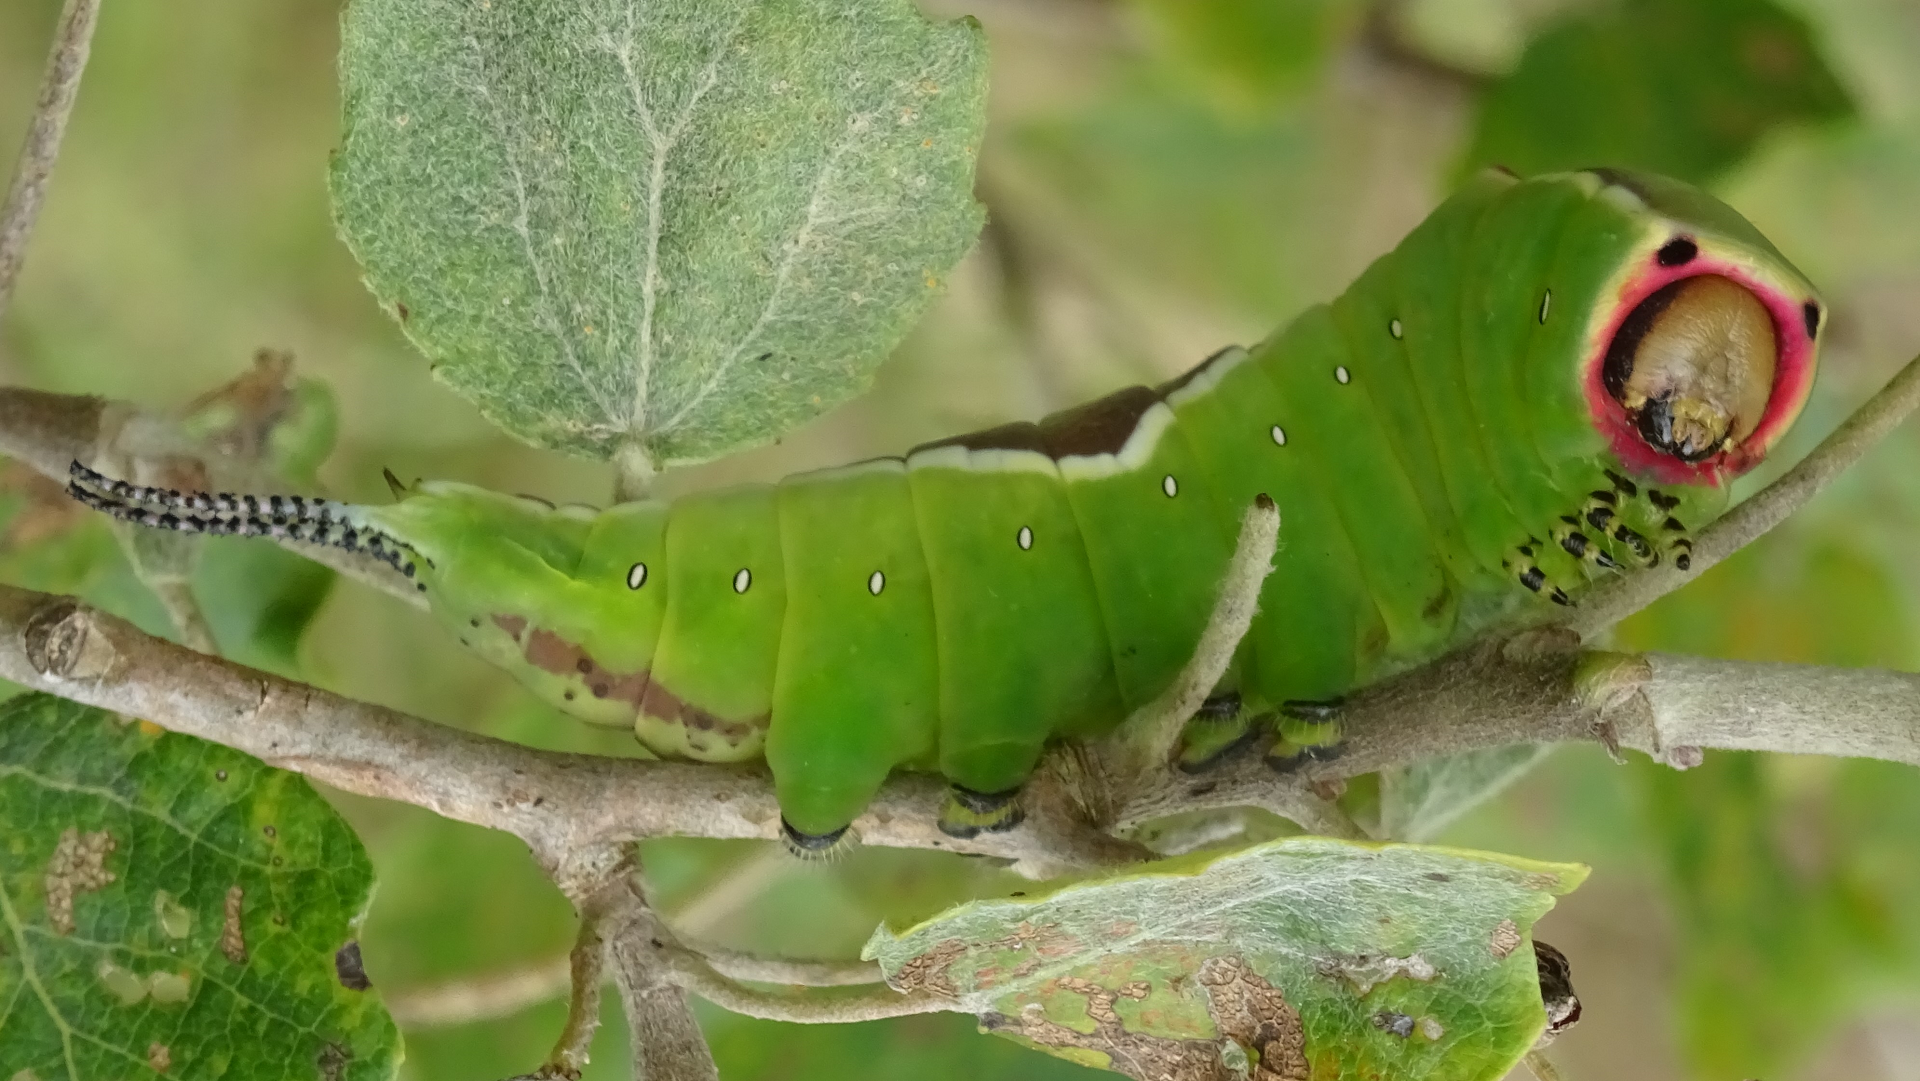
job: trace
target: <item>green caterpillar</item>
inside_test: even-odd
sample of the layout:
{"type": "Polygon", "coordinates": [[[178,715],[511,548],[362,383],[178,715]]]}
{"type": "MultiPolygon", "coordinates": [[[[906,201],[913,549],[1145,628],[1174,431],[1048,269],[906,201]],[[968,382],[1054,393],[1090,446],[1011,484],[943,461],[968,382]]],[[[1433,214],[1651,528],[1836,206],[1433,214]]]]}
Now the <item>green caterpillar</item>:
{"type": "Polygon", "coordinates": [[[939,771],[955,790],[943,823],[958,834],[1017,822],[1015,794],[1050,741],[1098,735],[1161,692],[1185,665],[1207,621],[1247,505],[1268,493],[1283,513],[1281,549],[1232,668],[1190,730],[1196,763],[1262,718],[1283,717],[1271,760],[1282,769],[1338,751],[1325,703],[1390,669],[1430,657],[1533,595],[1566,605],[1594,573],[1689,556],[1689,530],[1721,510],[1727,480],[1757,463],[1797,415],[1811,387],[1822,312],[1811,286],[1744,218],[1702,191],[1658,177],[1602,169],[1523,180],[1494,169],[1474,178],[1332,303],[1312,307],[1255,349],[1228,348],[1161,388],[1133,387],[1033,423],[1013,423],[854,465],[661,502],[560,509],[459,484],[422,483],[391,506],[345,506],[314,500],[194,495],[132,487],[76,467],[74,495],[131,521],[174,529],[282,536],[367,550],[417,578],[434,611],[467,643],[563,710],[592,722],[630,726],[655,753],[718,762],[766,758],[791,844],[810,850],[835,842],[895,768],[939,771]]]}

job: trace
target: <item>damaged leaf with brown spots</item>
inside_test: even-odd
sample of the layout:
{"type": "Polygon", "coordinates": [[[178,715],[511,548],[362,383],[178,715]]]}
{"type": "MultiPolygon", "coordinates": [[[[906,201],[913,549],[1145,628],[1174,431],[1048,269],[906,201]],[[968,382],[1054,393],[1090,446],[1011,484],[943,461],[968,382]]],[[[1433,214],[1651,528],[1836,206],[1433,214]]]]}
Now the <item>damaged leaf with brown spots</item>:
{"type": "Polygon", "coordinates": [[[294,1078],[377,1081],[394,1077],[400,1056],[398,1033],[359,962],[357,927],[372,890],[372,870],[358,839],[304,779],[220,747],[45,695],[25,695],[0,704],[0,1078],[220,1077],[234,1081],[294,1078]]]}
{"type": "Polygon", "coordinates": [[[980,1018],[984,1029],[1056,1055],[1145,1081],[1310,1081],[1325,1078],[1392,1078],[1396,1081],[1496,1081],[1517,1063],[1547,1027],[1530,936],[1535,921],[1586,877],[1586,868],[1445,848],[1294,837],[1229,854],[1165,861],[1137,874],[1071,886],[1042,897],[968,903],[900,934],[881,928],[865,949],[897,989],[942,995],[980,1018]]]}

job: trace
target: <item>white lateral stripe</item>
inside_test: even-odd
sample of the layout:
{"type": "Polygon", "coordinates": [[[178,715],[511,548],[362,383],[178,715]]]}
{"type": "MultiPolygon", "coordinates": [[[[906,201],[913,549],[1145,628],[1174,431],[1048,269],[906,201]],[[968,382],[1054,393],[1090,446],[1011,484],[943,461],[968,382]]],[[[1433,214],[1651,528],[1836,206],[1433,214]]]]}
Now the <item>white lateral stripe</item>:
{"type": "Polygon", "coordinates": [[[974,451],[959,445],[947,445],[913,452],[905,463],[908,470],[940,468],[986,472],[1023,472],[1054,476],[1060,475],[1053,459],[1038,451],[997,448],[974,451]]]}
{"type": "Polygon", "coordinates": [[[1116,453],[1064,457],[1057,462],[1061,476],[1069,482],[1104,478],[1137,470],[1151,459],[1161,437],[1175,420],[1175,412],[1164,402],[1157,402],[1142,414],[1122,448],[1116,453]]]}

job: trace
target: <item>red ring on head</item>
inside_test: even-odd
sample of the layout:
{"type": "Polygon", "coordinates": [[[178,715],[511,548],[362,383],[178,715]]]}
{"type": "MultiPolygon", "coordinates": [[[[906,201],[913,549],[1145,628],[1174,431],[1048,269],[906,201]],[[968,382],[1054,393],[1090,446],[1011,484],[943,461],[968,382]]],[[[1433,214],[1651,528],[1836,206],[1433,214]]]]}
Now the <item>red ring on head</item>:
{"type": "Polygon", "coordinates": [[[1757,465],[1800,412],[1810,392],[1814,369],[1814,338],[1808,333],[1803,308],[1810,298],[1788,294],[1754,276],[1751,270],[1702,249],[1694,257],[1674,266],[1661,265],[1657,250],[1648,252],[1620,291],[1613,311],[1581,369],[1581,382],[1593,423],[1608,440],[1611,450],[1630,471],[1650,477],[1659,483],[1718,486],[1757,465]],[[1761,301],[1772,321],[1778,353],[1767,406],[1755,430],[1738,446],[1690,464],[1647,445],[1628,411],[1603,386],[1603,369],[1607,352],[1626,319],[1648,296],[1673,282],[1700,275],[1720,275],[1745,287],[1761,301]]]}

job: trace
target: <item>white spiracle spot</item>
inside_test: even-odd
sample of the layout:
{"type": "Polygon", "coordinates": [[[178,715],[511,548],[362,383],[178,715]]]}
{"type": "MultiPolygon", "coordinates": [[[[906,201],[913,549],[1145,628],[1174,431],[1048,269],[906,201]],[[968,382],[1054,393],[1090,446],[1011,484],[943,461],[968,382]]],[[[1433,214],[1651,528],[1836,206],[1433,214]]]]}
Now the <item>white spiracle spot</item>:
{"type": "Polygon", "coordinates": [[[1170,499],[1178,495],[1178,483],[1175,477],[1171,474],[1167,474],[1163,479],[1161,487],[1165,495],[1170,499]]]}
{"type": "Polygon", "coordinates": [[[1398,318],[1390,319],[1389,326],[1389,330],[1390,334],[1394,339],[1398,340],[1403,338],[1403,324],[1398,318]]]}
{"type": "Polygon", "coordinates": [[[1346,366],[1342,365],[1336,367],[1334,374],[1337,382],[1343,385],[1350,383],[1351,379],[1351,375],[1349,370],[1346,366]]]}
{"type": "Polygon", "coordinates": [[[1276,424],[1270,430],[1270,435],[1274,443],[1279,446],[1285,446],[1287,442],[1287,436],[1284,430],[1281,426],[1276,424]]]}
{"type": "Polygon", "coordinates": [[[647,565],[643,562],[636,562],[630,568],[626,579],[629,590],[638,590],[646,583],[649,571],[647,565]]]}
{"type": "Polygon", "coordinates": [[[751,584],[751,574],[748,568],[744,567],[737,571],[733,578],[732,583],[733,590],[738,594],[743,594],[748,591],[751,584]]]}
{"type": "Polygon", "coordinates": [[[1023,550],[1030,550],[1033,543],[1033,534],[1031,528],[1023,525],[1018,532],[1016,538],[1018,546],[1023,550]]]}
{"type": "Polygon", "coordinates": [[[875,570],[868,579],[867,585],[870,595],[879,596],[885,587],[885,577],[882,571],[875,570]]]}

